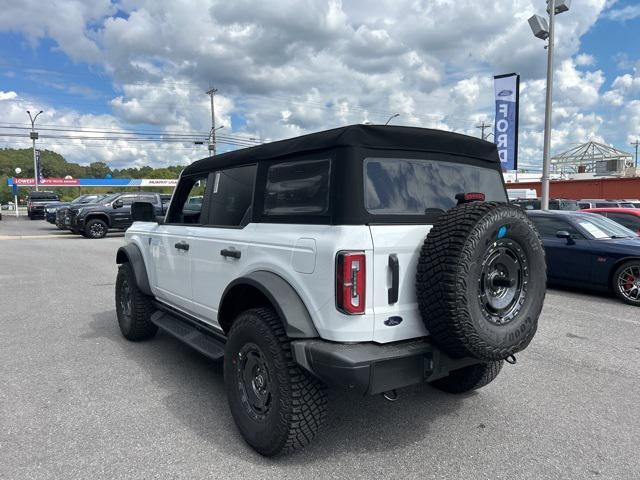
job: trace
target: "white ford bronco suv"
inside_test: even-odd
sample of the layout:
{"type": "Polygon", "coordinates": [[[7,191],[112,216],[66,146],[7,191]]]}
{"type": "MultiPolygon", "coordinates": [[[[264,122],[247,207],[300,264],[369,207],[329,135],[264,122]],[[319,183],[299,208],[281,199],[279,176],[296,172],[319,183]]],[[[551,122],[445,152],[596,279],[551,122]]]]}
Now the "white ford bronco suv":
{"type": "Polygon", "coordinates": [[[392,399],[396,389],[425,381],[446,392],[459,393],[485,386],[497,376],[505,360],[515,362],[514,354],[526,348],[534,336],[545,293],[546,269],[543,249],[536,231],[522,209],[507,202],[496,145],[472,137],[428,129],[392,126],[354,125],[218,155],[192,163],[182,173],[165,218],[157,218],[150,204],[135,203],[131,209],[135,222],[125,233],[126,244],[117,251],[116,311],[122,335],[132,341],[152,338],[159,327],[212,359],[224,359],[224,378],[231,413],[245,441],[266,457],[308,445],[324,421],[326,408],[326,385],[334,385],[364,394],[382,393],[392,399]]]}

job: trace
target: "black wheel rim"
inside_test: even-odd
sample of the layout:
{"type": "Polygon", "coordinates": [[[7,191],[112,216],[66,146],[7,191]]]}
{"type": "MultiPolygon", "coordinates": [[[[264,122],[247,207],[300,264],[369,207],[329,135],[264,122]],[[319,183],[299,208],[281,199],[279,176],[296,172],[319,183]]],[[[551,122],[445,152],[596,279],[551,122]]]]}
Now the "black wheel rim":
{"type": "Polygon", "coordinates": [[[272,404],[272,384],[271,377],[266,360],[261,350],[256,344],[250,343],[244,345],[238,354],[237,369],[237,377],[238,385],[241,395],[241,400],[248,414],[253,418],[257,420],[263,419],[268,413],[272,404]]]}
{"type": "Polygon", "coordinates": [[[126,324],[130,324],[131,321],[132,311],[131,288],[127,279],[124,279],[120,286],[119,298],[119,302],[121,318],[126,324]]]}
{"type": "Polygon", "coordinates": [[[623,269],[618,276],[617,282],[617,286],[620,292],[624,297],[633,302],[640,303],[640,264],[635,265],[630,265],[623,269]]]}
{"type": "Polygon", "coordinates": [[[105,233],[105,226],[101,223],[97,222],[90,225],[89,230],[91,236],[94,237],[100,237],[104,235],[105,233]]]}
{"type": "Polygon", "coordinates": [[[502,238],[491,245],[483,257],[479,285],[478,297],[482,313],[486,320],[495,325],[504,325],[509,323],[515,318],[522,307],[526,297],[529,277],[528,261],[521,246],[515,240],[508,238],[502,238]]]}

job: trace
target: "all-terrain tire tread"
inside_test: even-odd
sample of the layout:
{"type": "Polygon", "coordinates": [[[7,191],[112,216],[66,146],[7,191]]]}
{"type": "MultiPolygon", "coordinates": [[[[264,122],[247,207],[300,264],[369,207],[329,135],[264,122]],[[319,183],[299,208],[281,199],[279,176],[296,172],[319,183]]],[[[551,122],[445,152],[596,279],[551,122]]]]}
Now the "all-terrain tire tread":
{"type": "Polygon", "coordinates": [[[132,268],[127,261],[119,266],[116,282],[116,305],[119,309],[118,298],[117,296],[122,283],[126,278],[130,287],[132,314],[132,323],[131,328],[124,328],[121,324],[121,332],[128,340],[135,341],[146,340],[154,337],[157,332],[158,327],[150,321],[150,317],[156,310],[152,303],[152,298],[141,292],[136,283],[132,268]]]}
{"type": "MultiPolygon", "coordinates": [[[[286,334],[282,323],[279,317],[273,309],[264,307],[249,310],[243,313],[253,313],[265,324],[277,342],[269,342],[271,355],[276,365],[277,374],[281,385],[288,384],[289,388],[289,395],[280,399],[280,403],[286,407],[279,410],[281,415],[279,425],[282,430],[279,436],[279,444],[274,444],[271,451],[261,453],[268,456],[291,452],[302,448],[310,443],[326,420],[327,400],[326,385],[301,368],[294,359],[289,339],[286,334]],[[285,360],[281,363],[280,358],[285,360]]],[[[233,334],[234,329],[242,328],[246,325],[250,328],[260,328],[256,319],[242,314],[232,325],[229,337],[233,334]]]]}
{"type": "MultiPolygon", "coordinates": [[[[454,357],[472,356],[484,360],[499,360],[525,348],[531,342],[531,337],[523,337],[520,343],[504,348],[498,348],[483,341],[478,334],[471,321],[466,302],[460,301],[460,292],[466,291],[469,278],[469,268],[472,263],[471,257],[481,238],[474,229],[477,224],[487,218],[490,211],[498,212],[507,209],[509,215],[516,215],[523,221],[529,224],[533,232],[537,231],[525,213],[518,207],[509,204],[494,202],[473,202],[455,207],[442,214],[428,234],[421,249],[417,270],[416,280],[417,298],[422,318],[430,334],[439,346],[454,357]]],[[[540,312],[534,314],[536,321],[540,312]]]]}

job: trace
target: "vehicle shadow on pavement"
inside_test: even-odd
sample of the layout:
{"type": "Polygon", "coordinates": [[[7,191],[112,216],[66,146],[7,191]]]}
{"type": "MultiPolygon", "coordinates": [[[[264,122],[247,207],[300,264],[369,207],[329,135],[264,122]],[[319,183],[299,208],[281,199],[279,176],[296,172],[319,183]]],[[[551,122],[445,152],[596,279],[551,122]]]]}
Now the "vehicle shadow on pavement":
{"type": "Polygon", "coordinates": [[[476,395],[454,396],[437,391],[426,384],[401,390],[399,400],[390,403],[379,395],[364,397],[334,388],[328,388],[329,404],[326,424],[311,444],[301,451],[272,459],[267,459],[254,452],[243,440],[236,428],[228,408],[224,384],[222,362],[211,361],[160,330],[153,340],[142,342],[129,342],[120,335],[114,309],[94,315],[88,325],[91,331],[82,338],[104,338],[119,344],[126,358],[134,361],[148,372],[148,378],[168,393],[162,400],[169,414],[219,451],[257,465],[269,465],[275,461],[284,465],[303,465],[320,459],[362,452],[387,452],[415,444],[428,436],[433,421],[441,416],[457,415],[456,411],[464,405],[465,399],[476,395]]]}

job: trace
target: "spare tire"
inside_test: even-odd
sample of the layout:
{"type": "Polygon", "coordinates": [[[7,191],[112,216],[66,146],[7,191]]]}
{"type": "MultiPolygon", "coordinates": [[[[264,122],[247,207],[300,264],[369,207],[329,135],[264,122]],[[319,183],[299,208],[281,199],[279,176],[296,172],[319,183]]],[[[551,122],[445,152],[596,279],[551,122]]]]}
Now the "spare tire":
{"type": "Polygon", "coordinates": [[[502,360],[526,348],[535,334],[546,291],[546,266],[543,248],[536,229],[521,208],[508,203],[474,202],[460,205],[442,214],[427,236],[420,253],[417,275],[417,298],[422,319],[434,342],[452,357],[474,357],[481,360],[502,360]]]}

